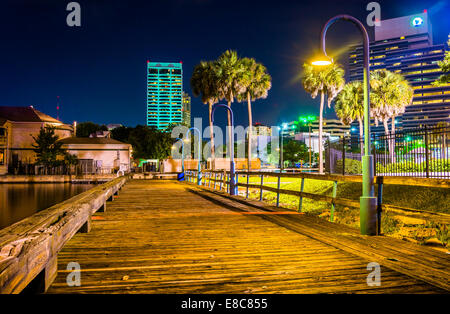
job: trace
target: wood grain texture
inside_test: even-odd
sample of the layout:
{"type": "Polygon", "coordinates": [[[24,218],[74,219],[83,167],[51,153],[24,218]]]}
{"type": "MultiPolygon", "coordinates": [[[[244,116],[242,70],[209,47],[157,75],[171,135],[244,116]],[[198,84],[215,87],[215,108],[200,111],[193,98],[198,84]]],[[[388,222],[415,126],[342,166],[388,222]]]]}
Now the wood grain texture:
{"type": "Polygon", "coordinates": [[[0,230],[0,293],[4,294],[13,293],[19,293],[25,288],[36,278],[46,281],[41,286],[45,291],[56,276],[56,258],[59,251],[73,236],[77,231],[89,233],[91,225],[91,216],[126,182],[127,178],[121,177],[104,184],[100,185],[22,220],[10,226],[0,230]]]}
{"type": "MultiPolygon", "coordinates": [[[[318,221],[305,219],[306,215],[279,209],[269,211],[225,197],[192,184],[166,181],[131,180],[123,188],[120,194],[108,207],[107,212],[97,213],[92,218],[92,229],[90,233],[77,233],[58,254],[58,276],[47,293],[426,293],[441,293],[446,291],[424,281],[401,273],[381,264],[381,287],[367,286],[366,279],[369,272],[366,268],[371,259],[365,258],[311,237],[308,232],[329,226],[318,221]],[[66,277],[71,273],[66,269],[69,262],[78,262],[81,267],[81,285],[70,287],[66,284],[66,277]],[[281,223],[268,217],[277,218],[281,217],[294,225],[307,224],[306,233],[281,223]]],[[[335,233],[343,232],[338,228],[335,233]]]]}

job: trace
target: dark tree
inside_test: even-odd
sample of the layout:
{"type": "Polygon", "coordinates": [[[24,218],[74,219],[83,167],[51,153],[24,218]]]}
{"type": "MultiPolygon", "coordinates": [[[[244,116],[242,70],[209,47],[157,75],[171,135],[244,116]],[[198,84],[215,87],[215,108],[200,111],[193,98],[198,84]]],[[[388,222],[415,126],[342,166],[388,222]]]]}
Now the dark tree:
{"type": "Polygon", "coordinates": [[[293,140],[290,140],[286,142],[288,143],[283,143],[283,159],[284,161],[288,161],[290,165],[293,165],[298,162],[302,160],[304,161],[308,160],[309,156],[308,152],[308,148],[304,143],[293,140]]]}
{"type": "Polygon", "coordinates": [[[79,137],[87,137],[91,136],[89,135],[98,131],[106,131],[108,130],[106,126],[105,125],[101,125],[91,122],[82,122],[77,125],[76,130],[76,136],[79,137]]]}
{"type": "Polygon", "coordinates": [[[61,147],[62,143],[58,141],[59,137],[55,133],[55,129],[48,126],[44,128],[41,128],[39,133],[36,137],[32,136],[36,143],[32,144],[32,145],[37,156],[37,163],[45,166],[46,167],[52,167],[60,165],[62,159],[66,155],[66,151],[61,147]]]}

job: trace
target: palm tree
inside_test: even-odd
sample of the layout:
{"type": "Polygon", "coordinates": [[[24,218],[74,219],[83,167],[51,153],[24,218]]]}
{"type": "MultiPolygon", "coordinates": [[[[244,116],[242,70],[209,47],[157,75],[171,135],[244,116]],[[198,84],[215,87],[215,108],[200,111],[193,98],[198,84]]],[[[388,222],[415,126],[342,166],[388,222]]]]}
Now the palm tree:
{"type": "Polygon", "coordinates": [[[358,120],[359,124],[359,128],[360,138],[359,140],[361,148],[361,154],[364,155],[364,146],[362,145],[363,135],[363,126],[364,106],[363,102],[364,98],[363,91],[363,85],[361,81],[355,81],[345,84],[342,90],[338,95],[335,102],[335,111],[337,116],[340,120],[342,124],[346,125],[350,125],[354,120],[358,120]]]}
{"type": "Polygon", "coordinates": [[[240,102],[247,101],[249,125],[248,132],[248,156],[247,160],[248,164],[248,170],[251,170],[251,159],[253,130],[252,111],[251,102],[268,96],[268,91],[271,87],[271,76],[267,72],[266,67],[261,64],[256,62],[253,58],[244,58],[240,60],[245,69],[242,74],[241,81],[245,88],[244,92],[237,94],[236,98],[240,102]]]}
{"type": "Polygon", "coordinates": [[[316,98],[319,93],[321,97],[320,102],[319,127],[319,173],[323,173],[323,147],[322,136],[323,114],[325,96],[327,96],[328,104],[329,109],[333,100],[342,89],[345,83],[344,76],[344,70],[338,65],[334,63],[328,66],[316,67],[306,63],[303,66],[302,84],[305,90],[310,93],[312,98],[316,98]]]}
{"type": "MultiPolygon", "coordinates": [[[[215,71],[218,93],[220,99],[226,99],[229,108],[234,101],[236,96],[245,90],[245,85],[243,77],[244,67],[241,61],[238,57],[236,51],[226,50],[215,62],[215,71]]],[[[231,118],[229,110],[228,113],[228,126],[231,127],[231,118]]],[[[229,127],[229,141],[234,135],[229,127]]]]}
{"type": "MultiPolygon", "coordinates": [[[[443,73],[433,84],[435,86],[444,86],[450,83],[450,51],[445,51],[445,56],[443,61],[439,61],[438,64],[440,68],[443,73]]],[[[447,43],[447,46],[450,46],[450,38],[447,43]]]]}
{"type": "Polygon", "coordinates": [[[208,104],[209,114],[210,137],[211,139],[211,166],[214,171],[215,167],[215,153],[214,136],[213,125],[211,117],[212,106],[219,101],[219,94],[217,84],[216,71],[213,62],[202,61],[194,67],[193,73],[190,82],[193,93],[195,97],[201,96],[201,99],[204,104],[208,104]]]}
{"type": "Polygon", "coordinates": [[[405,112],[405,108],[412,103],[413,95],[414,91],[406,79],[401,75],[384,69],[382,70],[376,70],[371,73],[371,78],[370,82],[371,88],[370,98],[371,104],[371,116],[375,117],[374,118],[377,126],[378,122],[382,122],[385,130],[385,135],[390,137],[389,144],[388,143],[392,162],[394,162],[395,128],[395,117],[405,112]],[[391,131],[390,133],[388,123],[391,118],[391,131]]]}

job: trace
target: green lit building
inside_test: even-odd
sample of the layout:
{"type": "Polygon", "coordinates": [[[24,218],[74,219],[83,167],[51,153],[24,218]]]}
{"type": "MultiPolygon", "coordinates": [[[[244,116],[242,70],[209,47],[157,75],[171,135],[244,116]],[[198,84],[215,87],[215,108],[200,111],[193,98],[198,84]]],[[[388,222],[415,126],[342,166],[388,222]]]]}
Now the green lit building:
{"type": "MultiPolygon", "coordinates": [[[[448,47],[444,44],[433,44],[431,24],[427,12],[391,19],[381,20],[381,25],[375,27],[375,40],[370,43],[370,70],[384,69],[401,74],[408,80],[414,90],[414,96],[412,105],[406,107],[405,113],[396,118],[397,129],[406,130],[435,125],[441,121],[450,122],[450,85],[437,87],[431,84],[442,74],[437,61],[442,61],[448,47]]],[[[362,46],[355,46],[349,54],[349,81],[362,80],[363,76],[363,55],[362,46]]],[[[376,128],[372,121],[371,131],[375,134],[385,132],[382,124],[376,128]]],[[[352,135],[359,135],[359,124],[355,121],[352,125],[352,135]]]]}
{"type": "Polygon", "coordinates": [[[183,100],[182,98],[183,103],[182,110],[182,114],[183,118],[182,121],[184,125],[190,128],[191,126],[191,98],[187,93],[183,92],[183,100]]]}
{"type": "Polygon", "coordinates": [[[147,125],[164,131],[170,124],[179,124],[183,122],[183,85],[182,81],[183,75],[181,62],[175,63],[151,62],[147,61],[147,125]]]}

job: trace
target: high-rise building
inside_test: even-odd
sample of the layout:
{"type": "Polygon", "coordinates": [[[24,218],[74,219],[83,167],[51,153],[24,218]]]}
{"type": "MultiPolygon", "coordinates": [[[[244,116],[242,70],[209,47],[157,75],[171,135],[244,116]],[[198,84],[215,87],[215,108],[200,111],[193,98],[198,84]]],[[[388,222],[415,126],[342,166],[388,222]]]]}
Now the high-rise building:
{"type": "Polygon", "coordinates": [[[183,98],[182,103],[183,101],[182,112],[183,118],[182,120],[183,124],[190,128],[191,126],[191,98],[187,93],[183,92],[183,98]]]}
{"type": "Polygon", "coordinates": [[[147,61],[147,125],[157,128],[159,130],[164,130],[172,124],[179,124],[183,122],[182,99],[183,84],[182,81],[182,63],[173,63],[151,62],[147,61]]]}
{"type": "MultiPolygon", "coordinates": [[[[440,121],[450,121],[450,84],[439,87],[431,85],[442,73],[437,62],[442,60],[448,47],[444,44],[433,45],[431,24],[427,12],[418,14],[380,21],[381,25],[375,27],[375,41],[370,43],[370,70],[386,69],[392,72],[402,74],[409,82],[414,89],[414,96],[412,105],[406,107],[405,113],[396,119],[397,129],[411,129],[430,125],[435,125],[440,121]]],[[[349,81],[363,80],[363,53],[362,46],[355,46],[349,54],[349,81]]],[[[375,133],[385,133],[382,125],[375,127],[372,122],[371,131],[375,133]]],[[[353,134],[358,134],[359,125],[355,121],[352,125],[353,134]]]]}

